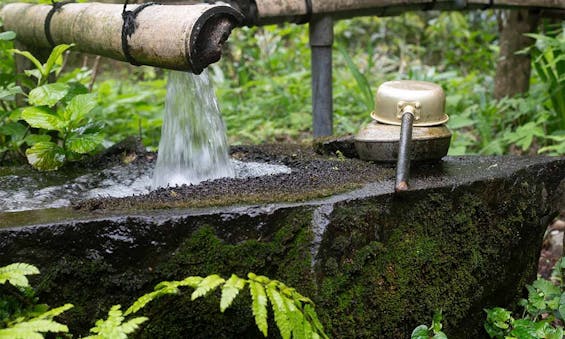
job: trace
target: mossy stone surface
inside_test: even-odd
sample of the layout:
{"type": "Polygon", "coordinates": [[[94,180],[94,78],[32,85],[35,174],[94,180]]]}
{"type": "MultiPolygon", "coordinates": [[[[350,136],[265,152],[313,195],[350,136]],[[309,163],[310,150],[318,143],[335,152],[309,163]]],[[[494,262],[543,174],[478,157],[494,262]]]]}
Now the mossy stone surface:
{"type": "MultiPolygon", "coordinates": [[[[139,296],[150,291],[161,280],[179,280],[191,275],[219,274],[226,278],[233,273],[243,276],[252,272],[283,281],[316,302],[318,313],[329,334],[337,338],[406,338],[417,325],[430,323],[434,310],[443,309],[445,330],[451,338],[478,338],[486,336],[482,329],[485,307],[510,306],[524,293],[523,286],[534,279],[543,234],[549,222],[564,203],[565,158],[464,157],[447,159],[442,163],[413,168],[412,190],[401,194],[394,194],[392,178],[371,183],[360,189],[311,201],[197,209],[133,210],[125,212],[81,211],[80,218],[73,219],[73,212],[67,210],[54,220],[52,216],[18,219],[13,226],[4,218],[0,232],[0,265],[16,262],[28,262],[39,267],[42,274],[33,278],[32,284],[38,288],[40,299],[55,307],[69,301],[76,306],[63,318],[74,333],[84,333],[116,303],[127,307],[139,296]]],[[[224,315],[219,312],[219,295],[191,303],[188,289],[179,296],[166,297],[151,304],[143,313],[151,318],[137,335],[142,338],[259,338],[249,306],[249,295],[244,292],[224,315]]],[[[271,321],[269,332],[275,337],[276,329],[271,321]]]]}

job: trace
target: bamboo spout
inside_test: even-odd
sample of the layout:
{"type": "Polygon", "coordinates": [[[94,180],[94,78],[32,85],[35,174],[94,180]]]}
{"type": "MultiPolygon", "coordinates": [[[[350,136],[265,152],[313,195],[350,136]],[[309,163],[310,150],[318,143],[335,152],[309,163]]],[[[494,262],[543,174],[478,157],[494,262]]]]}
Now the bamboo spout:
{"type": "MultiPolygon", "coordinates": [[[[148,65],[177,70],[188,71],[198,74],[202,72],[204,68],[220,59],[222,46],[229,36],[233,28],[240,24],[243,18],[241,13],[229,5],[198,4],[173,6],[169,5],[156,5],[148,7],[139,12],[136,18],[136,30],[127,40],[128,49],[132,59],[139,64],[148,65]]],[[[83,52],[101,55],[123,61],[128,60],[122,45],[122,5],[95,3],[68,3],[54,13],[48,26],[54,44],[74,43],[77,49],[83,52]]],[[[21,3],[5,5],[0,12],[0,16],[4,22],[4,29],[15,31],[18,40],[27,45],[42,47],[51,47],[46,35],[45,20],[52,7],[48,5],[36,5],[21,3]]],[[[138,5],[130,5],[127,10],[135,9],[138,5]]]]}

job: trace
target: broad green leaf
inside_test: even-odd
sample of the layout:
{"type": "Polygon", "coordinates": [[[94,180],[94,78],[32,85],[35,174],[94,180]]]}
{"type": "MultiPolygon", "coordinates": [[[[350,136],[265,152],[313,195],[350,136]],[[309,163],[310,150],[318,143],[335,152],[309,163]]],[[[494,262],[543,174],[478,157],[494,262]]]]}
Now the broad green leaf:
{"type": "Polygon", "coordinates": [[[265,337],[269,336],[268,335],[267,312],[267,303],[268,303],[264,288],[260,283],[250,280],[249,282],[249,286],[252,298],[252,311],[255,318],[256,324],[265,337]]]}
{"type": "Polygon", "coordinates": [[[513,322],[514,327],[510,333],[513,336],[522,339],[536,339],[540,338],[536,335],[536,329],[533,322],[529,320],[524,319],[520,319],[513,322]]]}
{"type": "Polygon", "coordinates": [[[511,312],[503,308],[498,307],[494,307],[496,308],[484,310],[487,312],[487,321],[489,321],[499,328],[504,329],[505,329],[509,328],[509,324],[505,323],[511,319],[511,312]]]}
{"type": "Polygon", "coordinates": [[[21,51],[17,49],[13,49],[9,51],[13,52],[12,53],[20,55],[25,57],[31,61],[35,66],[38,71],[42,74],[43,74],[43,66],[39,60],[33,56],[30,52],[26,51],[21,51]]]}
{"type": "Polygon", "coordinates": [[[16,33],[12,31],[8,31],[0,33],[0,41],[7,41],[15,39],[16,35],[16,33]]]}
{"type": "Polygon", "coordinates": [[[40,106],[47,106],[51,107],[58,103],[68,93],[69,87],[67,84],[61,83],[54,83],[52,84],[48,84],[35,88],[31,90],[28,97],[28,101],[31,105],[40,106]]]}
{"type": "Polygon", "coordinates": [[[543,293],[546,298],[549,297],[556,295],[560,295],[562,293],[561,292],[560,288],[549,281],[544,279],[536,279],[532,284],[532,286],[538,290],[543,293]]]}
{"type": "Polygon", "coordinates": [[[23,138],[27,130],[25,126],[20,123],[16,122],[10,122],[3,125],[0,125],[0,135],[7,135],[12,137],[12,139],[19,139],[23,138]]]}
{"type": "Polygon", "coordinates": [[[448,339],[447,335],[441,331],[440,331],[436,333],[435,333],[433,337],[431,338],[434,339],[448,339]]]}
{"type": "Polygon", "coordinates": [[[207,294],[211,291],[215,289],[221,284],[225,282],[225,280],[219,276],[217,275],[210,275],[202,280],[195,290],[192,294],[191,296],[191,300],[194,300],[207,294]]]}
{"type": "Polygon", "coordinates": [[[89,92],[87,88],[83,85],[80,83],[66,81],[68,82],[62,81],[60,77],[58,80],[59,83],[64,83],[68,85],[69,89],[66,95],[66,96],[60,101],[64,103],[68,103],[76,96],[82,94],[88,94],[89,92]]]}
{"type": "MultiPolygon", "coordinates": [[[[42,78],[42,75],[40,70],[36,69],[32,69],[30,70],[25,70],[24,73],[26,76],[31,77],[35,77],[39,82],[42,78]]],[[[35,87],[35,84],[31,85],[31,86],[35,87]]]]}
{"type": "Polygon", "coordinates": [[[50,142],[40,142],[35,144],[31,147],[26,150],[26,154],[28,162],[35,168],[42,170],[56,170],[65,163],[66,157],[63,149],[54,143],[50,142]]]}
{"type": "Polygon", "coordinates": [[[61,131],[64,127],[64,122],[56,115],[52,113],[52,111],[44,107],[29,107],[24,109],[20,117],[27,122],[31,127],[44,129],[47,130],[54,130],[61,131]]]}
{"type": "Polygon", "coordinates": [[[240,278],[234,274],[227,280],[222,289],[221,299],[220,304],[220,309],[223,313],[232,303],[239,293],[245,286],[246,280],[240,278]]]}
{"type": "Polygon", "coordinates": [[[428,327],[425,325],[420,325],[414,329],[411,335],[411,339],[429,339],[428,332],[428,327]]]}
{"type": "Polygon", "coordinates": [[[90,152],[94,150],[102,143],[103,139],[102,135],[96,134],[77,134],[71,133],[67,139],[65,143],[66,148],[71,151],[77,153],[81,154],[85,154],[90,152]]]}
{"type": "Polygon", "coordinates": [[[62,56],[65,51],[74,46],[74,44],[69,45],[65,44],[60,44],[53,48],[53,49],[47,61],[44,66],[44,70],[43,75],[46,77],[50,74],[53,69],[54,65],[61,65],[62,63],[62,56]]]}
{"type": "Polygon", "coordinates": [[[23,93],[23,92],[20,86],[17,86],[13,84],[11,84],[7,86],[9,87],[4,87],[0,88],[0,100],[13,100],[13,99],[16,94],[20,94],[23,93]]]}
{"type": "Polygon", "coordinates": [[[562,320],[565,319],[565,293],[562,293],[560,297],[558,310],[560,315],[560,319],[562,320]]]}
{"type": "Polygon", "coordinates": [[[39,274],[39,270],[34,266],[29,264],[23,263],[15,263],[0,268],[0,284],[5,284],[7,280],[12,286],[25,287],[29,285],[26,275],[39,274]]]}
{"type": "Polygon", "coordinates": [[[79,121],[89,113],[93,109],[97,106],[97,100],[95,94],[80,94],[82,95],[77,95],[71,99],[65,109],[64,115],[64,119],[68,121],[79,121]]]}
{"type": "Polygon", "coordinates": [[[547,339],[563,339],[564,335],[564,331],[563,328],[559,327],[556,329],[554,329],[552,333],[548,333],[547,335],[547,339]]]}
{"type": "Polygon", "coordinates": [[[24,140],[27,144],[31,146],[37,143],[42,142],[48,142],[52,139],[51,138],[49,135],[29,134],[24,138],[24,140]]]}

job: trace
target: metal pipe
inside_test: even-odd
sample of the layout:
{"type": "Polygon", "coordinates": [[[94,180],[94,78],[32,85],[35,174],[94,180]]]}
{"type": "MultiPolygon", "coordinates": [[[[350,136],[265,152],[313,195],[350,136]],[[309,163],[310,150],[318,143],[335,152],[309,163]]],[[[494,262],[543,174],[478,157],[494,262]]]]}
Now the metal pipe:
{"type": "Polygon", "coordinates": [[[414,111],[412,106],[407,106],[402,113],[402,118],[400,134],[399,146],[397,164],[395,190],[396,192],[408,190],[409,186],[408,183],[410,171],[411,144],[412,140],[412,133],[414,118],[414,111]]]}
{"type": "MultiPolygon", "coordinates": [[[[53,44],[74,43],[79,51],[105,56],[123,61],[128,60],[128,55],[137,63],[165,68],[199,73],[210,64],[219,60],[221,55],[221,48],[233,28],[241,23],[243,16],[239,11],[228,5],[215,5],[205,4],[176,6],[158,5],[148,7],[139,12],[135,19],[136,29],[127,39],[128,54],[124,51],[121,34],[123,25],[122,5],[95,3],[68,3],[53,12],[51,5],[35,5],[24,3],[12,3],[3,7],[0,12],[0,17],[4,21],[4,29],[15,31],[18,40],[27,45],[39,48],[51,48],[53,44]],[[46,26],[46,19],[51,11],[52,16],[46,26]],[[46,36],[51,36],[52,42],[46,36]]],[[[132,11],[139,5],[130,5],[127,9],[132,11]]]]}
{"type": "Polygon", "coordinates": [[[312,104],[313,124],[313,131],[314,137],[329,136],[333,134],[333,97],[332,74],[332,47],[334,38],[333,31],[333,19],[328,16],[312,18],[309,25],[309,35],[311,51],[312,104]]]}

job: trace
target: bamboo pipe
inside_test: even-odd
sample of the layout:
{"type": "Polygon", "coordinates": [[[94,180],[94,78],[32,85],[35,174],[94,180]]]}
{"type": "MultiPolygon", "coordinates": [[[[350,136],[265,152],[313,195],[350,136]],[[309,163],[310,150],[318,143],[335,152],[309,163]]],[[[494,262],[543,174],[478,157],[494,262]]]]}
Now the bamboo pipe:
{"type": "Polygon", "coordinates": [[[388,16],[398,15],[403,12],[413,10],[451,10],[497,8],[525,8],[536,9],[544,11],[555,10],[565,11],[565,0],[559,0],[436,0],[284,0],[229,0],[228,2],[233,3],[245,13],[247,25],[261,25],[285,22],[294,22],[301,23],[308,22],[312,16],[331,16],[335,19],[349,18],[356,16],[365,16],[369,15],[388,16]]]}
{"type": "MultiPolygon", "coordinates": [[[[135,31],[127,40],[129,54],[137,63],[171,69],[201,73],[204,68],[220,59],[222,45],[228,37],[233,27],[241,23],[243,15],[229,5],[198,4],[178,6],[156,5],[145,8],[137,14],[135,31]]],[[[77,49],[83,52],[97,54],[124,61],[127,59],[122,47],[122,5],[116,4],[88,3],[68,3],[53,14],[50,25],[52,39],[55,44],[74,43],[77,49]]],[[[26,45],[50,48],[44,26],[46,17],[51,9],[51,5],[36,5],[21,3],[14,3],[4,6],[0,12],[0,16],[4,22],[4,29],[15,31],[18,40],[26,45]]],[[[138,5],[130,5],[127,9],[134,10],[138,5]]]]}

